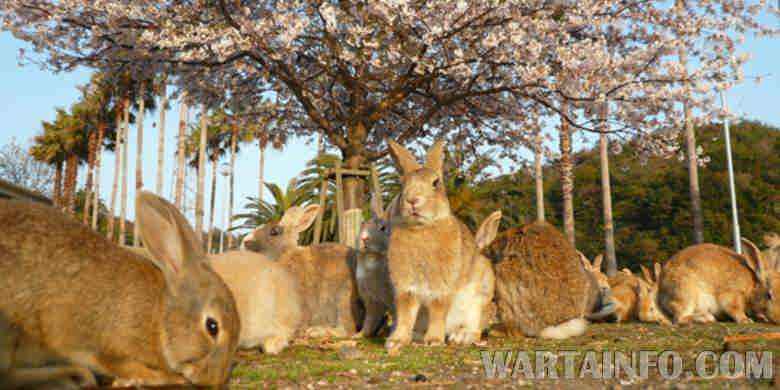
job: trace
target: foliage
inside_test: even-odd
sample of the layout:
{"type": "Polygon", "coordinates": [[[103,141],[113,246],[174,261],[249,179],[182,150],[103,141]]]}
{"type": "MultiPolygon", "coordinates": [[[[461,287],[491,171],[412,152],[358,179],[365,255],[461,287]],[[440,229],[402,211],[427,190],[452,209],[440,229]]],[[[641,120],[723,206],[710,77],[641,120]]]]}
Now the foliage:
{"type": "MultiPolygon", "coordinates": [[[[683,162],[673,158],[651,157],[645,163],[636,157],[637,145],[633,142],[626,142],[619,153],[610,156],[615,238],[619,265],[637,269],[639,264],[665,260],[681,249],[692,244],[692,221],[687,184],[687,172],[683,162]]],[[[732,146],[742,235],[759,244],[765,232],[780,232],[780,153],[780,129],[756,122],[743,121],[732,126],[732,146]]],[[[699,143],[710,160],[707,169],[699,170],[704,214],[705,241],[732,246],[731,214],[725,152],[721,124],[710,124],[697,129],[699,143]]],[[[591,258],[602,251],[604,246],[598,149],[579,152],[575,157],[575,201],[576,237],[578,248],[591,258]]],[[[532,175],[519,172],[480,182],[477,186],[482,194],[483,216],[496,207],[504,212],[504,229],[534,219],[534,183],[532,175]]],[[[562,222],[562,205],[557,166],[545,165],[545,206],[548,221],[559,227],[562,222]]]]}
{"type": "Polygon", "coordinates": [[[0,178],[19,186],[27,188],[47,196],[51,196],[51,186],[55,172],[49,164],[37,160],[31,156],[27,149],[18,144],[12,139],[10,143],[0,147],[0,178]]]}

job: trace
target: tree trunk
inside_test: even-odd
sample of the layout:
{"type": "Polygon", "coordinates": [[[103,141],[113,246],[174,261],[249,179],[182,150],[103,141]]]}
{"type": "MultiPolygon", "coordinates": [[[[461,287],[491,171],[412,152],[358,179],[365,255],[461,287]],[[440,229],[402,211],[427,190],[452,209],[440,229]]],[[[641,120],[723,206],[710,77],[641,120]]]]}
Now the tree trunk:
{"type": "Polygon", "coordinates": [[[608,128],[607,120],[609,107],[608,102],[604,102],[602,107],[603,111],[601,121],[601,129],[599,145],[603,208],[606,260],[606,272],[607,276],[614,276],[617,272],[617,264],[615,252],[614,231],[612,212],[611,189],[608,150],[608,138],[607,134],[608,128]]]}
{"type": "Polygon", "coordinates": [[[183,211],[184,204],[183,199],[184,186],[186,173],[185,145],[186,139],[187,115],[189,110],[186,98],[186,94],[181,94],[179,106],[179,124],[177,146],[177,166],[176,171],[177,177],[175,187],[175,203],[176,207],[183,211]]]}
{"type": "Polygon", "coordinates": [[[571,134],[569,124],[563,116],[568,116],[568,103],[564,101],[561,107],[562,112],[560,134],[560,151],[561,155],[560,168],[561,182],[563,202],[563,215],[564,233],[572,245],[575,245],[575,226],[573,205],[574,180],[573,176],[572,143],[571,134]]]}
{"type": "Polygon", "coordinates": [[[98,126],[97,144],[95,154],[95,167],[92,205],[91,226],[93,230],[98,231],[98,221],[100,209],[100,176],[102,160],[103,146],[103,140],[105,137],[106,124],[101,121],[98,126]]]}
{"type": "Polygon", "coordinates": [[[258,191],[258,199],[261,203],[263,199],[263,194],[265,186],[264,175],[265,157],[264,159],[265,151],[265,146],[262,140],[259,140],[259,168],[258,191]]]}
{"type": "Polygon", "coordinates": [[[65,211],[70,214],[74,214],[75,210],[75,191],[78,169],[78,156],[74,153],[70,153],[67,158],[66,162],[65,177],[65,187],[64,191],[65,203],[65,211]]]}
{"type": "Polygon", "coordinates": [[[108,221],[106,235],[110,241],[114,241],[116,218],[115,212],[116,208],[116,201],[120,180],[120,176],[122,156],[122,149],[121,144],[123,141],[123,129],[122,114],[123,110],[120,103],[115,110],[115,125],[116,129],[114,154],[115,156],[115,165],[113,173],[113,180],[109,206],[108,221]]]}
{"type": "Polygon", "coordinates": [[[543,173],[543,167],[542,162],[543,154],[542,133],[541,128],[538,128],[535,140],[534,175],[535,181],[536,199],[537,221],[541,222],[545,221],[544,200],[543,173]]]}
{"type": "Polygon", "coordinates": [[[126,245],[126,221],[127,195],[127,172],[129,133],[129,119],[130,101],[128,97],[125,97],[122,105],[123,109],[123,122],[122,126],[123,138],[122,148],[121,173],[120,215],[119,224],[119,232],[118,245],[126,245]]]}
{"type": "MultiPolygon", "coordinates": [[[[684,87],[686,92],[686,99],[683,104],[685,126],[686,160],[689,177],[689,192],[690,196],[694,230],[694,243],[698,244],[703,243],[703,219],[701,205],[701,199],[698,174],[698,163],[696,138],[691,107],[687,100],[690,96],[690,88],[687,82],[684,87]]],[[[685,47],[679,48],[679,60],[681,65],[685,71],[685,77],[687,77],[687,55],[685,47]]],[[[680,1],[678,1],[678,6],[682,5],[680,1]]]]}
{"type": "MultiPolygon", "coordinates": [[[[146,86],[145,82],[141,82],[139,87],[138,106],[139,106],[136,120],[137,136],[137,142],[135,170],[135,195],[137,196],[143,189],[143,122],[145,114],[145,90],[146,86]]],[[[138,223],[137,222],[133,224],[133,246],[136,247],[140,246],[140,235],[138,223]]]]}
{"type": "Polygon", "coordinates": [[[87,173],[85,184],[85,194],[82,212],[82,223],[88,226],[89,222],[91,198],[93,185],[96,153],[97,145],[97,133],[94,131],[90,131],[88,138],[88,150],[87,173]]]}
{"type": "Polygon", "coordinates": [[[164,177],[165,165],[165,136],[166,132],[165,128],[166,122],[166,108],[168,101],[166,80],[162,80],[160,88],[160,100],[158,131],[158,145],[157,168],[156,193],[160,196],[163,196],[164,177]]]}
{"type": "Polygon", "coordinates": [[[57,208],[61,207],[62,188],[63,180],[63,162],[58,160],[55,164],[55,174],[53,186],[53,190],[52,197],[53,205],[57,208]]]}
{"type": "Polygon", "coordinates": [[[195,217],[195,231],[199,238],[202,238],[203,230],[205,183],[206,147],[207,141],[208,122],[207,118],[208,112],[204,103],[201,108],[199,153],[198,162],[195,217]]]}
{"type": "Polygon", "coordinates": [[[232,236],[229,229],[232,224],[234,201],[234,187],[235,167],[237,151],[237,145],[239,134],[238,124],[233,125],[230,148],[230,163],[229,172],[228,195],[227,226],[225,226],[225,234],[227,234],[227,246],[228,250],[232,248],[232,236]]]}
{"type": "Polygon", "coordinates": [[[209,218],[207,230],[207,253],[211,253],[213,245],[214,220],[216,193],[217,172],[218,166],[218,160],[214,158],[215,159],[210,159],[212,167],[211,172],[211,192],[209,201],[210,201],[209,208],[210,206],[209,214],[209,218]]]}

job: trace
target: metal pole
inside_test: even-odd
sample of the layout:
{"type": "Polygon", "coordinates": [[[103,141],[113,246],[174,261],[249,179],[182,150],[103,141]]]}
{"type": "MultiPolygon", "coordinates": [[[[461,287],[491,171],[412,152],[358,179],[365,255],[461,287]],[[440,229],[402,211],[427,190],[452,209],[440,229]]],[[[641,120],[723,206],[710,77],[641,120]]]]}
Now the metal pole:
{"type": "Polygon", "coordinates": [[[740,236],[741,238],[738,216],[737,201],[735,191],[735,187],[730,136],[728,113],[728,108],[724,89],[720,89],[720,94],[723,112],[724,112],[724,119],[723,123],[727,160],[729,183],[730,194],[732,210],[733,234],[735,251],[740,254],[742,253],[740,236]]]}

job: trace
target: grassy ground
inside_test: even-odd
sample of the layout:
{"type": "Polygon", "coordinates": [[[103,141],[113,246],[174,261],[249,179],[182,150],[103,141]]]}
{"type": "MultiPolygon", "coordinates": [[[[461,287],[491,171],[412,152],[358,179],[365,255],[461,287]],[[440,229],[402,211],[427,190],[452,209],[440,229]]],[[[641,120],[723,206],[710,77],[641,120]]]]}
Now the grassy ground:
{"type": "MultiPolygon", "coordinates": [[[[696,355],[702,351],[713,351],[719,354],[727,350],[740,351],[772,351],[776,362],[780,356],[780,341],[753,341],[724,345],[724,336],[777,331],[776,327],[760,324],[740,325],[729,323],[675,328],[643,324],[593,324],[585,335],[563,341],[554,341],[526,338],[514,339],[492,336],[481,346],[459,347],[454,346],[434,347],[415,345],[407,347],[397,356],[388,356],[383,349],[384,339],[352,340],[302,340],[275,357],[252,351],[241,351],[238,357],[239,365],[235,368],[231,382],[231,388],[294,387],[379,387],[383,388],[404,387],[458,387],[463,388],[533,386],[552,387],[602,388],[605,384],[615,387],[630,385],[661,387],[700,387],[711,388],[757,386],[766,387],[773,385],[771,380],[750,380],[744,377],[730,378],[719,375],[707,380],[695,377],[684,377],[676,381],[665,381],[656,370],[651,370],[648,378],[631,380],[627,378],[603,380],[585,379],[574,380],[554,379],[536,379],[520,376],[497,379],[486,378],[480,351],[530,350],[531,361],[535,361],[532,351],[575,351],[579,353],[574,365],[578,371],[586,351],[596,351],[600,362],[602,351],[675,351],[682,359],[686,370],[694,370],[696,355]]],[[[563,357],[559,357],[559,371],[563,374],[563,357]]]]}

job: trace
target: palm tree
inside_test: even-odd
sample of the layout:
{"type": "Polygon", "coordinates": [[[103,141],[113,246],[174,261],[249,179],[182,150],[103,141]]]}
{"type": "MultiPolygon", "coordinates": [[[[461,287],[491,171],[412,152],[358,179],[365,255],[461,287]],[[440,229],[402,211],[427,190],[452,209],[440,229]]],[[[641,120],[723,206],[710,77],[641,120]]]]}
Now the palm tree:
{"type": "Polygon", "coordinates": [[[42,123],[43,133],[34,138],[34,144],[30,150],[30,154],[37,160],[55,167],[55,176],[53,184],[52,196],[53,204],[57,207],[61,207],[61,202],[63,182],[63,168],[67,153],[65,149],[65,142],[61,133],[59,132],[54,123],[44,121],[42,123]]]}
{"type": "MultiPolygon", "coordinates": [[[[136,194],[143,190],[143,136],[144,128],[143,121],[147,111],[152,112],[156,109],[156,102],[154,92],[154,88],[146,88],[150,85],[153,85],[154,79],[137,80],[137,88],[132,88],[131,91],[136,93],[135,98],[136,102],[135,106],[137,115],[136,126],[137,145],[136,150],[135,175],[135,190],[136,194]]],[[[133,236],[133,246],[140,246],[140,238],[139,225],[134,223],[133,236]]]]}
{"type": "Polygon", "coordinates": [[[201,105],[200,120],[197,166],[197,180],[195,214],[195,226],[196,234],[201,235],[203,231],[204,203],[204,199],[205,193],[204,188],[206,156],[207,138],[208,133],[207,129],[208,125],[208,110],[205,104],[201,105]]]}
{"type": "Polygon", "coordinates": [[[543,139],[541,126],[536,131],[534,142],[534,168],[535,190],[535,194],[537,217],[537,221],[545,222],[544,199],[543,165],[543,139]]]}
{"type": "Polygon", "coordinates": [[[187,136],[186,132],[188,119],[189,108],[187,100],[186,93],[182,93],[179,98],[179,121],[177,147],[177,155],[176,178],[174,194],[175,204],[180,210],[183,210],[183,205],[184,187],[186,175],[186,148],[187,136]]]}
{"type": "Polygon", "coordinates": [[[283,189],[279,186],[273,183],[266,183],[266,187],[271,195],[271,201],[261,200],[256,197],[247,197],[248,203],[243,206],[249,212],[240,214],[234,216],[235,220],[244,220],[244,222],[234,228],[240,228],[253,229],[264,224],[271,222],[279,221],[284,214],[290,207],[304,204],[312,200],[312,194],[303,187],[297,184],[297,180],[294,178],[288,182],[287,188],[283,189]]]}
{"type": "Polygon", "coordinates": [[[165,167],[165,138],[166,112],[168,108],[167,83],[167,77],[162,77],[158,84],[158,89],[157,93],[160,99],[159,122],[157,125],[158,135],[157,171],[156,186],[155,185],[156,192],[159,196],[163,196],[164,173],[165,167]]]}

